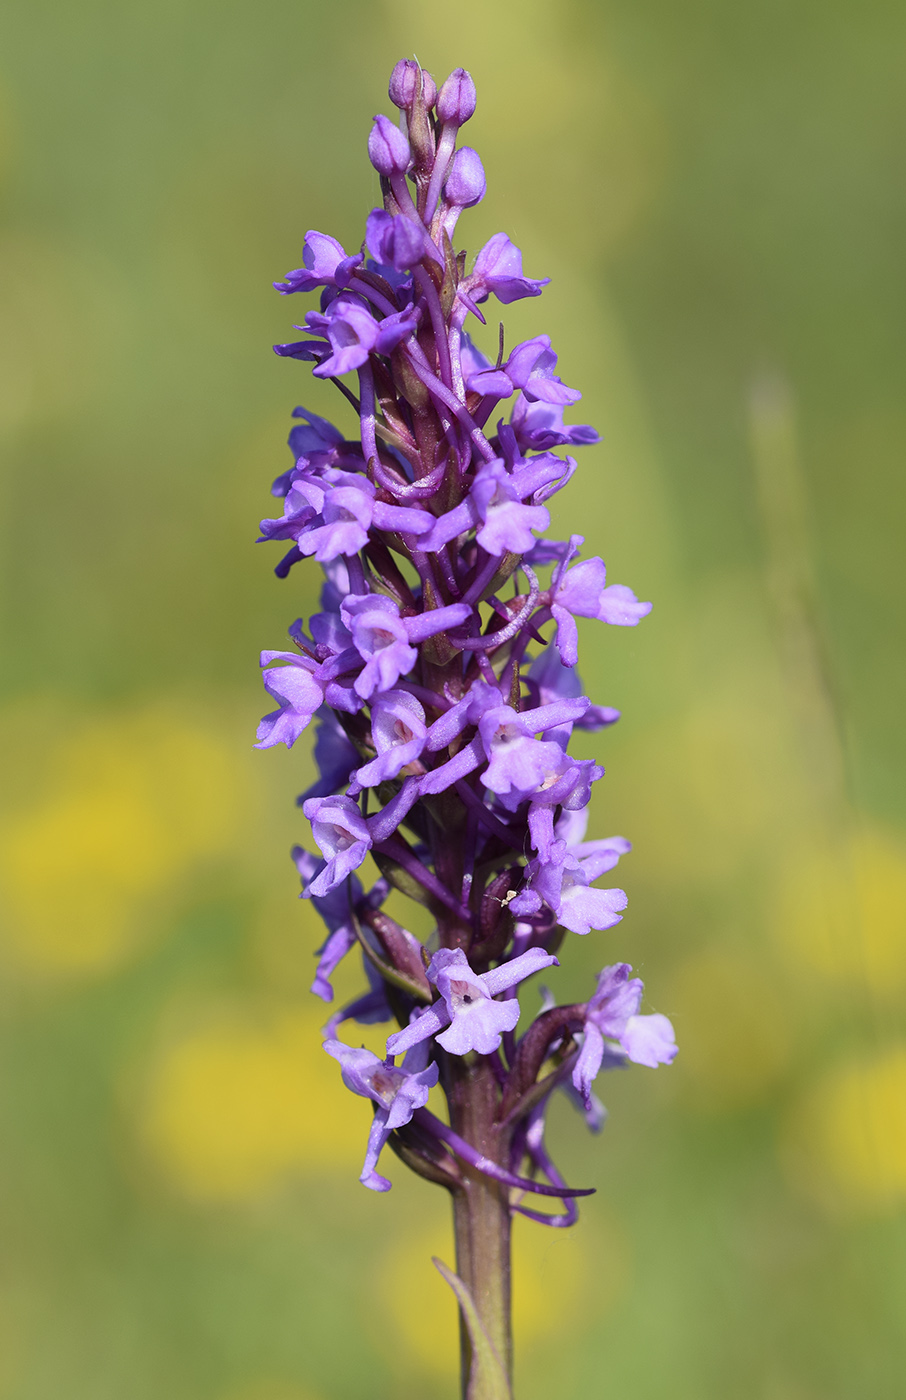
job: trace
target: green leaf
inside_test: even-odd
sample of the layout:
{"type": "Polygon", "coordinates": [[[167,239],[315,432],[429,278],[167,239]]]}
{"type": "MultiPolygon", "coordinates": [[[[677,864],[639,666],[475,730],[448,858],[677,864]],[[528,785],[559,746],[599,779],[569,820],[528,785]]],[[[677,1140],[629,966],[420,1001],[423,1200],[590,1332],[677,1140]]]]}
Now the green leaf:
{"type": "Polygon", "coordinates": [[[436,1257],[432,1257],[432,1262],[455,1293],[469,1334],[472,1352],[472,1363],[467,1400],[513,1400],[510,1385],[502,1362],[483,1326],[471,1293],[461,1278],[436,1257]]]}

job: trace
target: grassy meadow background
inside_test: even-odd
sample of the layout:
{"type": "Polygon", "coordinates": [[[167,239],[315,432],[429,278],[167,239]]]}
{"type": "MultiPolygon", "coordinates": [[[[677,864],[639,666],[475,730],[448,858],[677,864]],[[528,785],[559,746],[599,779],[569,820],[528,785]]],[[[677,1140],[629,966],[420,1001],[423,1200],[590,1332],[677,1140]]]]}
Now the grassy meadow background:
{"type": "Polygon", "coordinates": [[[592,748],[609,769],[592,815],[592,834],[627,833],[636,849],[621,869],[631,908],[618,929],[575,941],[554,985],[562,998],[583,995],[600,964],[625,958],[642,971],[651,1008],[673,1016],[682,1049],[674,1068],[615,1075],[603,1085],[611,1122],[594,1140],[565,1101],[552,1112],[551,1142],[570,1179],[599,1188],[573,1233],[516,1224],[518,1400],[896,1400],[902,1392],[906,1175],[906,847],[903,527],[906,12],[888,0],[616,0],[436,5],[299,0],[9,0],[0,17],[0,437],[4,454],[0,1026],[0,1400],[454,1400],[454,1310],[428,1256],[453,1257],[444,1196],[392,1163],[393,1193],[378,1199],[356,1183],[369,1116],[318,1049],[323,1007],[307,995],[318,931],[286,854],[303,829],[292,800],[309,779],[308,747],[252,753],[253,727],[266,705],[255,662],[316,599],[314,566],[280,584],[255,536],[297,403],[353,426],[333,390],[269,351],[312,302],[280,299],[269,284],[297,265],[309,226],[356,246],[379,190],[364,145],[394,60],[413,51],[439,78],[460,62],[476,75],[480,105],[465,137],[484,157],[490,193],[459,227],[471,251],[501,227],[522,247],[528,275],[553,277],[544,297],[505,310],[509,341],[549,330],[565,381],[584,389],[580,415],[604,433],[554,512],[656,609],[637,631],[587,627],[583,671],[591,695],[625,714],[592,748]]]}

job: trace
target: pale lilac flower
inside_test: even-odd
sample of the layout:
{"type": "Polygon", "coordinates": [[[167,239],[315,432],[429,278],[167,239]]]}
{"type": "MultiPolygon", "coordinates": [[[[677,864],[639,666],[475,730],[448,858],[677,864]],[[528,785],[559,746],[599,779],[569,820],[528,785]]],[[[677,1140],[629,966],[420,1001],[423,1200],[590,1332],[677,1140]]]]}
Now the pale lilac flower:
{"type": "Polygon", "coordinates": [[[326,498],[330,477],[330,471],[316,475],[307,471],[294,468],[288,477],[286,490],[281,493],[283,498],[283,513],[281,517],[261,519],[259,541],[289,539],[297,539],[307,525],[318,517],[326,498]]]}
{"type": "Polygon", "coordinates": [[[365,1161],[360,1178],[362,1184],[373,1190],[384,1191],[391,1189],[391,1182],[376,1172],[378,1158],[391,1132],[409,1122],[416,1110],[427,1103],[430,1091],[438,1081],[438,1065],[434,1063],[415,1072],[382,1061],[370,1051],[350,1047],[335,1039],[327,1039],[323,1044],[324,1050],[339,1062],[344,1083],[353,1093],[372,1099],[376,1107],[368,1142],[365,1161]]]}
{"type": "Polygon", "coordinates": [[[577,402],[582,397],[578,391],[569,388],[553,373],[558,357],[552,350],[549,336],[541,335],[517,345],[500,369],[481,370],[471,375],[466,383],[470,390],[499,399],[507,397],[519,389],[530,403],[538,401],[561,407],[577,402]]]}
{"type": "Polygon", "coordinates": [[[424,708],[416,698],[405,691],[392,690],[375,694],[371,708],[371,737],[377,752],[376,758],[359,768],[354,777],[355,791],[396,778],[401,771],[420,757],[427,733],[424,708]]]}
{"type": "MultiPolygon", "coordinates": [[[[478,525],[477,540],[488,553],[501,555],[507,552],[523,553],[534,546],[533,532],[546,529],[550,520],[548,511],[538,503],[525,501],[542,490],[553,473],[547,463],[539,470],[534,461],[529,469],[511,473],[500,458],[485,463],[477,470],[468,497],[455,508],[441,516],[420,542],[420,548],[430,552],[438,550],[474,525],[478,525]]],[[[555,470],[562,477],[564,464],[558,457],[555,470]]]]}
{"type": "Polygon", "coordinates": [[[591,425],[563,425],[563,404],[546,402],[541,399],[531,400],[523,394],[519,394],[510,416],[510,426],[514,433],[519,448],[523,451],[543,451],[559,446],[580,446],[591,445],[601,440],[600,436],[591,425]]]}
{"type": "MultiPolygon", "coordinates": [[[[559,571],[551,589],[551,611],[558,625],[557,643],[564,665],[575,665],[578,657],[578,633],[574,617],[579,616],[598,619],[612,625],[634,626],[651,611],[652,603],[639,601],[631,589],[623,585],[606,585],[606,569],[602,559],[596,557],[559,571]]],[[[572,536],[570,543],[572,553],[583,541],[583,536],[572,536]]]]}
{"type": "Polygon", "coordinates": [[[548,511],[542,506],[523,504],[519,498],[519,485],[508,474],[502,462],[494,461],[484,465],[476,475],[471,494],[480,519],[483,523],[477,534],[478,543],[491,554],[500,555],[508,551],[521,554],[531,547],[534,541],[532,532],[546,529],[550,520],[548,511]]]}
{"type": "Polygon", "coordinates": [[[309,659],[289,652],[262,652],[261,667],[269,666],[275,659],[288,663],[276,670],[264,670],[263,681],[268,693],[279,703],[279,708],[262,719],[258,727],[256,748],[263,749],[282,743],[291,748],[300,735],[308,726],[314,714],[324,702],[324,689],[312,673],[314,668],[309,659]]]}
{"type": "Polygon", "coordinates": [[[326,861],[325,866],[304,892],[305,897],[326,895],[360,866],[374,843],[385,840],[395,829],[418,797],[417,781],[410,777],[398,793],[381,811],[366,819],[354,801],[347,796],[334,796],[305,800],[302,811],[312,824],[312,834],[326,861]]]}
{"type": "Polygon", "coordinates": [[[288,273],[283,283],[274,283],[275,288],[284,295],[299,292],[307,292],[319,286],[337,287],[346,285],[349,276],[362,260],[361,253],[348,258],[342,246],[335,238],[310,229],[306,234],[303,252],[303,267],[288,273]]]}
{"type": "Polygon", "coordinates": [[[473,301],[480,304],[493,294],[505,305],[524,297],[538,296],[551,279],[528,279],[523,274],[521,252],[510,240],[506,234],[501,232],[493,236],[477,255],[473,268],[460,287],[460,296],[464,292],[473,301]]]}
{"type": "Polygon", "coordinates": [[[418,654],[410,642],[405,625],[400,616],[398,604],[384,595],[351,596],[342,603],[341,616],[352,637],[354,645],[366,664],[355,683],[356,691],[366,699],[376,691],[391,689],[400,676],[407,674],[414,667],[418,654]]]}
{"type": "Polygon", "coordinates": [[[644,986],[639,978],[630,979],[631,966],[622,962],[604,969],[599,976],[596,992],[586,1008],[583,1044],[573,1072],[573,1084],[590,1105],[590,1087],[600,1069],[605,1053],[605,1040],[616,1041],[629,1059],[650,1067],[671,1063],[677,1052],[673,1029],[667,1017],[659,1015],[638,1015],[644,986]]]}
{"type": "Polygon", "coordinates": [[[417,315],[411,308],[377,319],[362,298],[344,292],[331,301],[324,313],[308,313],[305,326],[316,334],[326,337],[333,353],[318,364],[313,372],[317,377],[328,378],[341,375],[364,366],[372,352],[387,354],[414,331],[418,323],[417,315]]]}
{"type": "Polygon", "coordinates": [[[314,555],[320,562],[329,562],[341,555],[355,555],[367,544],[372,523],[382,529],[416,535],[427,532],[434,525],[434,517],[422,510],[397,506],[377,500],[375,486],[366,477],[355,477],[350,473],[342,473],[322,494],[320,513],[300,520],[295,537],[302,555],[314,555]]]}
{"type": "Polygon", "coordinates": [[[294,426],[288,435],[288,444],[293,456],[293,466],[275,479],[271,487],[271,494],[276,497],[285,497],[299,471],[322,472],[331,467],[337,467],[349,470],[363,470],[365,465],[360,445],[346,441],[341,433],[332,423],[298,406],[291,416],[306,420],[294,426]]]}
{"type": "Polygon", "coordinates": [[[516,997],[497,1003],[494,997],[546,967],[559,964],[557,958],[536,947],[487,973],[474,974],[462,949],[440,949],[428,966],[428,979],[438,987],[443,1000],[423,1012],[406,1028],[390,1036],[387,1043],[388,1054],[397,1055],[436,1035],[438,1043],[451,1053],[462,1055],[473,1049],[483,1054],[491,1053],[499,1047],[501,1034],[514,1028],[519,1019],[520,1009],[516,997]],[[449,1026],[443,1035],[437,1033],[449,1026]]]}
{"type": "Polygon", "coordinates": [[[558,923],[581,936],[593,930],[606,930],[620,922],[628,901],[624,891],[616,888],[602,889],[594,888],[590,882],[600,873],[592,862],[578,862],[568,855],[559,868],[549,866],[552,876],[555,871],[559,876],[559,889],[555,895],[552,889],[547,902],[551,904],[558,923]]]}
{"type": "Polygon", "coordinates": [[[307,897],[327,895],[361,866],[372,844],[371,832],[357,805],[348,797],[333,796],[325,798],[308,799],[303,806],[304,814],[312,824],[312,834],[326,861],[325,867],[304,892],[307,897]]]}
{"type": "MultiPolygon", "coordinates": [[[[563,773],[565,756],[557,742],[537,739],[536,735],[574,721],[583,714],[588,705],[587,697],[582,696],[518,713],[507,704],[487,710],[479,721],[479,733],[489,761],[481,782],[498,796],[523,800],[546,784],[550,786],[563,773]]],[[[574,764],[575,760],[566,759],[566,765],[574,764]]]]}
{"type": "Polygon", "coordinates": [[[402,619],[397,602],[381,594],[350,595],[343,601],[340,611],[341,618],[351,635],[354,646],[366,664],[354,683],[356,692],[366,700],[377,690],[388,690],[414,667],[417,658],[416,643],[465,621],[471,610],[465,605],[455,604],[413,617],[402,619]]]}

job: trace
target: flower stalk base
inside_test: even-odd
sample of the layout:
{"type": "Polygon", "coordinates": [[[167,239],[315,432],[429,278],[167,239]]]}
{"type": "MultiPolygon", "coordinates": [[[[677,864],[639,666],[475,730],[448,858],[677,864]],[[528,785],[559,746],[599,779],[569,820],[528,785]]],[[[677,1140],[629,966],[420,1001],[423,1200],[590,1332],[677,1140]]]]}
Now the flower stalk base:
{"type": "MultiPolygon", "coordinates": [[[[484,1331],[501,1364],[510,1387],[512,1383],[513,1349],[511,1314],[511,1213],[508,1186],[465,1164],[462,1169],[462,1186],[453,1192],[453,1213],[457,1272],[470,1291],[484,1331]]],[[[497,1124],[500,1096],[499,1085],[487,1057],[475,1057],[472,1062],[462,1061],[448,1090],[451,1126],[485,1157],[505,1169],[509,1159],[508,1133],[497,1124]]],[[[462,1400],[502,1400],[498,1395],[477,1390],[471,1383],[473,1375],[473,1348],[466,1319],[460,1314],[462,1400]]]]}

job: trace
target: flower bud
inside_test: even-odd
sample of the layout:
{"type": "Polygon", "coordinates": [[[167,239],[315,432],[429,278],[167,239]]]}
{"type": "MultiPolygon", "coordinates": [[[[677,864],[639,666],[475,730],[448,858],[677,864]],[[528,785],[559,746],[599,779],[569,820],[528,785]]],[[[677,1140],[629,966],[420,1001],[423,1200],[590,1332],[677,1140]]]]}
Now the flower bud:
{"type": "Polygon", "coordinates": [[[455,154],[445,186],[445,195],[449,204],[461,207],[471,207],[482,200],[486,192],[486,180],[481,160],[476,151],[469,147],[462,147],[455,154]]]}
{"type": "Polygon", "coordinates": [[[374,209],[368,217],[366,228],[367,246],[378,263],[391,266],[400,271],[413,267],[423,259],[426,249],[426,236],[424,228],[420,223],[400,215],[392,216],[381,209],[374,209]]]}
{"type": "MultiPolygon", "coordinates": [[[[408,111],[414,103],[417,90],[419,64],[414,60],[400,60],[396,65],[391,76],[389,87],[389,95],[392,102],[401,109],[408,111]]],[[[431,74],[422,69],[422,94],[425,107],[430,110],[437,98],[436,85],[431,74]]]]}
{"type": "Polygon", "coordinates": [[[476,91],[474,82],[470,74],[463,67],[454,70],[444,82],[437,97],[437,115],[441,122],[461,126],[473,115],[476,105],[476,91]]]}
{"type": "Polygon", "coordinates": [[[374,118],[374,124],[368,138],[368,153],[372,164],[381,175],[386,176],[406,172],[411,162],[411,153],[408,140],[398,127],[386,116],[379,115],[374,118]]]}

